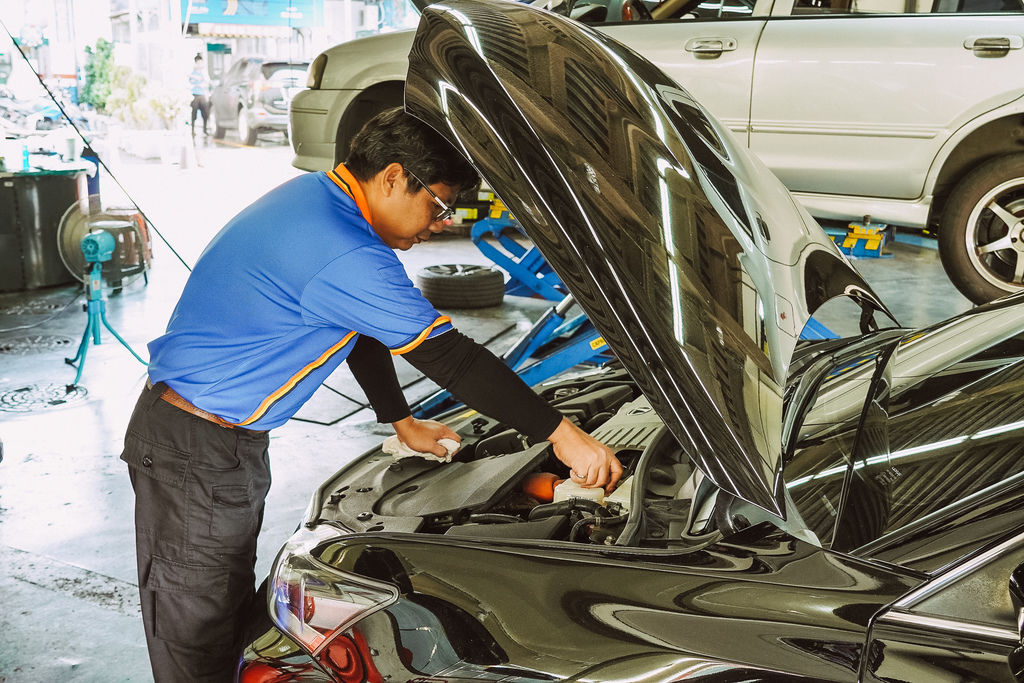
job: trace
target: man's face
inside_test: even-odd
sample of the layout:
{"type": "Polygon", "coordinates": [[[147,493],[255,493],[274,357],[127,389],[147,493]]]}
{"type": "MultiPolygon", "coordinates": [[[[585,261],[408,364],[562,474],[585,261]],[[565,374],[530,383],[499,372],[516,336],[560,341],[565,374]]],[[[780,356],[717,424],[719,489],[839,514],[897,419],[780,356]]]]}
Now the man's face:
{"type": "MultiPolygon", "coordinates": [[[[397,250],[407,250],[415,244],[426,240],[443,229],[445,222],[434,219],[442,209],[428,191],[413,179],[403,177],[396,182],[400,187],[393,194],[384,211],[374,211],[374,229],[384,242],[390,247],[397,250]],[[410,194],[408,188],[414,186],[418,189],[410,194]]],[[[454,204],[458,191],[457,187],[437,182],[429,188],[447,205],[454,204]]]]}

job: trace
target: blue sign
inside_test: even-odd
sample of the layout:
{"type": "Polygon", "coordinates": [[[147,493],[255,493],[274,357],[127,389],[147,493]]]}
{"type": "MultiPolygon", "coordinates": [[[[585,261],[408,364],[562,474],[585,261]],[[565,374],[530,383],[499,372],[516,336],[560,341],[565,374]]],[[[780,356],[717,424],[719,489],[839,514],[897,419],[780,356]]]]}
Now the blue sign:
{"type": "Polygon", "coordinates": [[[181,0],[182,19],[192,23],[216,23],[250,25],[303,27],[322,26],[324,22],[324,0],[181,0]]]}

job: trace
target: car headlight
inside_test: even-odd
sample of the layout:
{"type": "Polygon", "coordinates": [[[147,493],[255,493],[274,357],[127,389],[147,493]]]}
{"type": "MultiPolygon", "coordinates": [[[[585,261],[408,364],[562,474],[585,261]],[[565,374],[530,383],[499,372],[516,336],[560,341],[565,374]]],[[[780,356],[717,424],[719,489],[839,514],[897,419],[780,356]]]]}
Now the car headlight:
{"type": "Polygon", "coordinates": [[[395,586],[336,569],[316,559],[310,553],[316,545],[337,534],[337,529],[321,526],[310,530],[300,530],[285,545],[274,564],[268,596],[268,608],[274,624],[315,657],[337,635],[341,633],[363,618],[398,601],[399,593],[395,586]]]}
{"type": "Polygon", "coordinates": [[[309,89],[319,89],[326,66],[327,62],[327,54],[320,53],[311,64],[308,71],[306,87],[309,89]]]}

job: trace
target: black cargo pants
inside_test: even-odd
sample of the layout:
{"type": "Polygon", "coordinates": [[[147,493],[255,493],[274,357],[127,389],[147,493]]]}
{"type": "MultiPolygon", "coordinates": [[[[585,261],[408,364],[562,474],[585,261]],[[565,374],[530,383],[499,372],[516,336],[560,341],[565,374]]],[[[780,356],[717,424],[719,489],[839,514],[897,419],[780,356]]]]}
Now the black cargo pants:
{"type": "Polygon", "coordinates": [[[267,612],[254,590],[256,543],[270,480],[267,433],[221,427],[178,408],[158,398],[166,386],[161,383],[143,391],[128,426],[122,458],[127,464],[136,497],[135,516],[137,557],[141,605],[150,659],[156,681],[232,681],[251,624],[267,612]]]}

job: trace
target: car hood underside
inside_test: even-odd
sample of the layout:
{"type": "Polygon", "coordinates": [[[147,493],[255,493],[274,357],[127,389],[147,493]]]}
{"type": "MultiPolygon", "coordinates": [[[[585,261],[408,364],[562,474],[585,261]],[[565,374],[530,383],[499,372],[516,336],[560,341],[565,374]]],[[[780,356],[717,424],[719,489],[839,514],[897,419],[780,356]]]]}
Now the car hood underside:
{"type": "Polygon", "coordinates": [[[784,388],[791,354],[804,324],[824,302],[838,295],[850,296],[866,310],[888,311],[815,222],[797,206],[783,186],[681,88],[656,67],[617,42],[569,19],[520,4],[457,0],[425,9],[410,57],[405,108],[440,131],[470,159],[541,250],[691,458],[721,488],[767,510],[784,514],[780,481],[784,388]]]}

